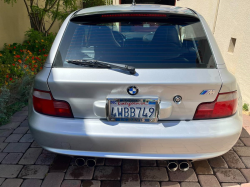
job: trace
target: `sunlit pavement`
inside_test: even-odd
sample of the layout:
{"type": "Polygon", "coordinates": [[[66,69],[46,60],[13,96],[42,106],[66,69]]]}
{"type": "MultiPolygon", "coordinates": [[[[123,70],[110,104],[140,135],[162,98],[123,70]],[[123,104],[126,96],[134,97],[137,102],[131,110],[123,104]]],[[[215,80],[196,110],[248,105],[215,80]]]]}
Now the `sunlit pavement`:
{"type": "Polygon", "coordinates": [[[241,136],[237,143],[229,152],[222,156],[212,159],[192,163],[192,167],[186,172],[177,171],[171,172],[166,169],[167,161],[160,161],[108,159],[98,158],[96,166],[91,168],[86,166],[80,167],[75,166],[74,158],[55,154],[42,149],[33,139],[28,127],[27,118],[28,112],[26,107],[11,117],[11,122],[4,126],[0,127],[0,185],[3,187],[61,187],[128,187],[200,187],[198,186],[207,187],[228,186],[235,187],[250,187],[250,116],[243,115],[244,127],[241,136]]]}

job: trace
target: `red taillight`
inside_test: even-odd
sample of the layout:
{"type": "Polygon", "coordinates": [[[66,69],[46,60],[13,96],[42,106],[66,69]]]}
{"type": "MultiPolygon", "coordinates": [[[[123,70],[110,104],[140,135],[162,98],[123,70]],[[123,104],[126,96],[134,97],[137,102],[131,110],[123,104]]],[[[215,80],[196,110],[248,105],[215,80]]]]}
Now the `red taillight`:
{"type": "Polygon", "coordinates": [[[40,113],[53,116],[64,117],[72,117],[73,119],[73,114],[72,114],[70,106],[67,102],[63,101],[58,101],[53,99],[51,92],[36,90],[36,88],[33,92],[33,105],[35,110],[39,113],[40,113]]]}
{"type": "Polygon", "coordinates": [[[237,91],[233,92],[227,93],[219,93],[215,101],[210,103],[201,103],[198,107],[195,114],[193,119],[197,120],[198,119],[204,119],[221,118],[231,116],[236,113],[237,107],[237,91]]]}
{"type": "Polygon", "coordinates": [[[138,13],[135,13],[131,14],[108,14],[102,15],[103,18],[116,17],[167,17],[167,15],[165,14],[146,14],[138,13]]]}

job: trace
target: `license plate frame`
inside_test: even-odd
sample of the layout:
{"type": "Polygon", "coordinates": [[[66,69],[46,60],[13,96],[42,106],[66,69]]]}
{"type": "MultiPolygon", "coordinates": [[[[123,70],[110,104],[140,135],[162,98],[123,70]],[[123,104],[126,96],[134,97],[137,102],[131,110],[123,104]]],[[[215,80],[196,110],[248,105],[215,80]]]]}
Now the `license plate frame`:
{"type": "Polygon", "coordinates": [[[107,98],[107,104],[106,109],[107,119],[108,121],[125,122],[141,122],[150,123],[154,123],[158,122],[159,106],[159,99],[157,98],[107,98]],[[112,101],[121,102],[143,102],[155,102],[155,109],[154,113],[155,113],[154,117],[150,118],[129,117],[114,117],[110,114],[112,114],[111,107],[111,103],[112,101]]]}

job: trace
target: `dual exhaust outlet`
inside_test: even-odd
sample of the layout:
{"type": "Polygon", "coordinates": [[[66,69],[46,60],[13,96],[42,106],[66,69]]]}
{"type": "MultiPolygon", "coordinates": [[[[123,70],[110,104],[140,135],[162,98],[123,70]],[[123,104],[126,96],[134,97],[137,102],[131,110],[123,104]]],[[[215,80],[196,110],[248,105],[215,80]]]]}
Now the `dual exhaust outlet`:
{"type": "Polygon", "coordinates": [[[78,158],[75,160],[75,164],[80,167],[81,166],[87,165],[89,167],[94,167],[96,164],[96,160],[94,159],[86,159],[86,160],[83,158],[78,158]]]}
{"type": "MultiPolygon", "coordinates": [[[[188,162],[186,161],[179,161],[181,162],[173,161],[169,161],[168,165],[167,166],[168,170],[171,171],[177,171],[175,170],[180,169],[181,171],[185,171],[189,170],[190,167],[188,162]]],[[[86,159],[86,160],[83,158],[78,158],[75,160],[75,164],[80,167],[80,166],[84,166],[85,165],[89,167],[94,167],[96,164],[96,160],[94,159],[86,159]]]]}
{"type": "Polygon", "coordinates": [[[175,170],[180,169],[182,171],[188,171],[190,167],[188,162],[186,161],[178,161],[180,162],[174,161],[169,161],[168,165],[167,166],[168,170],[171,171],[177,171],[175,170]]]}

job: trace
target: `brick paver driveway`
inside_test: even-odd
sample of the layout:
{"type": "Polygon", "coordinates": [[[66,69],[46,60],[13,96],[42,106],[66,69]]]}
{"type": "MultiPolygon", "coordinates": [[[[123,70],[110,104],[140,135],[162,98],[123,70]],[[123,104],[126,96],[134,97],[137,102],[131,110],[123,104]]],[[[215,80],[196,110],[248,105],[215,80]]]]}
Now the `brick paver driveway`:
{"type": "Polygon", "coordinates": [[[43,149],[33,141],[33,137],[30,133],[27,122],[27,107],[21,111],[16,113],[12,118],[10,123],[4,126],[0,127],[0,183],[2,187],[60,187],[121,187],[181,187],[215,187],[219,186],[250,187],[250,116],[244,116],[244,128],[240,138],[232,150],[222,156],[210,160],[206,160],[192,163],[192,167],[186,172],[177,171],[173,172],[169,172],[166,168],[166,161],[155,161],[108,159],[97,159],[97,166],[92,168],[85,167],[75,167],[73,158],[66,156],[54,154],[43,149]]]}

